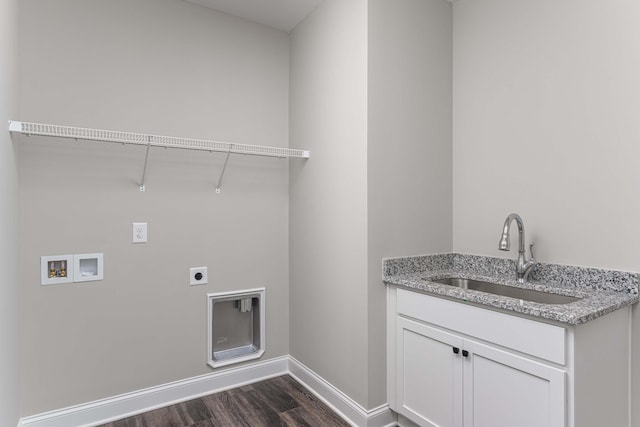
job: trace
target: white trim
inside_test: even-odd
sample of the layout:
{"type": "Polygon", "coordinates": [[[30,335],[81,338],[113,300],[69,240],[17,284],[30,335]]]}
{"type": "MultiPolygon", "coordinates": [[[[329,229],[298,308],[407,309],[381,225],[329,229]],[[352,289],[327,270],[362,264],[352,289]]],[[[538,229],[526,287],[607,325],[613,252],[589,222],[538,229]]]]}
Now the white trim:
{"type": "Polygon", "coordinates": [[[81,426],[94,426],[124,418],[158,408],[270,378],[288,374],[288,357],[284,356],[279,358],[214,373],[191,378],[91,402],[24,418],[20,420],[19,427],[58,427],[81,426]]]}
{"type": "Polygon", "coordinates": [[[291,356],[289,358],[289,374],[352,425],[366,427],[383,427],[396,425],[396,416],[386,404],[370,410],[366,410],[362,406],[307,367],[291,356]]]}
{"type": "Polygon", "coordinates": [[[348,396],[291,356],[283,356],[278,358],[174,382],[83,404],[22,418],[17,427],[64,427],[73,426],[86,427],[95,426],[131,416],[162,407],[282,375],[290,375],[322,401],[329,406],[352,425],[362,427],[383,427],[396,426],[396,416],[386,404],[368,411],[348,396]]]}

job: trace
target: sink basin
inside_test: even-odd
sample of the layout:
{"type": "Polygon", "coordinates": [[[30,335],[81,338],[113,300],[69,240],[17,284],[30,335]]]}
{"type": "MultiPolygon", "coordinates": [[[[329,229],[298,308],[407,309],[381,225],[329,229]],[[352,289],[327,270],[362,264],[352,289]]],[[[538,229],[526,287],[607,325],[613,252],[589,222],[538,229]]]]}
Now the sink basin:
{"type": "Polygon", "coordinates": [[[528,301],[546,304],[567,304],[573,302],[578,301],[580,298],[549,293],[545,292],[507,286],[489,282],[454,277],[434,280],[429,281],[441,284],[458,287],[464,289],[474,290],[513,298],[528,301]]]}

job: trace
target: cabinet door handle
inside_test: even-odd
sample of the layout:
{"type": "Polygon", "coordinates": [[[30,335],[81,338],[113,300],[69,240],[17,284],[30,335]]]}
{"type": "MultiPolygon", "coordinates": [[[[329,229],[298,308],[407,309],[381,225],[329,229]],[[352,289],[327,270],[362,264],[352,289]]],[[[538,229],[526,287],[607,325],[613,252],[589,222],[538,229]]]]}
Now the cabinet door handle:
{"type": "Polygon", "coordinates": [[[453,347],[453,353],[455,354],[459,354],[460,350],[459,348],[455,347],[453,347]]]}
{"type": "Polygon", "coordinates": [[[469,356],[469,352],[467,350],[463,350],[462,353],[463,357],[467,357],[469,356]]]}

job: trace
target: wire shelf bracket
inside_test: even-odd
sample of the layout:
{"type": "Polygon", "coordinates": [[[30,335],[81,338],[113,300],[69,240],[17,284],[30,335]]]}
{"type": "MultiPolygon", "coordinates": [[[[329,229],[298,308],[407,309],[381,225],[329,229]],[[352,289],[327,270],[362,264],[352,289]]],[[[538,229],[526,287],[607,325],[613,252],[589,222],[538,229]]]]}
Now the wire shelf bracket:
{"type": "Polygon", "coordinates": [[[216,192],[220,193],[222,181],[231,154],[239,154],[283,158],[298,158],[309,159],[311,154],[308,150],[241,144],[208,140],[146,134],[66,126],[16,121],[9,121],[9,132],[32,136],[43,136],[92,141],[107,142],[146,146],[145,161],[139,191],[145,191],[145,181],[148,164],[150,147],[158,147],[202,151],[227,153],[224,165],[216,187],[216,192]]]}
{"type": "Polygon", "coordinates": [[[225,173],[228,163],[231,153],[231,151],[227,152],[227,153],[223,168],[220,175],[217,186],[216,187],[216,193],[219,194],[221,193],[221,188],[223,177],[225,173]]]}
{"type": "Polygon", "coordinates": [[[142,192],[146,191],[145,182],[146,173],[148,165],[148,162],[150,150],[151,145],[149,144],[146,149],[145,159],[141,181],[139,188],[140,191],[142,192]]]}

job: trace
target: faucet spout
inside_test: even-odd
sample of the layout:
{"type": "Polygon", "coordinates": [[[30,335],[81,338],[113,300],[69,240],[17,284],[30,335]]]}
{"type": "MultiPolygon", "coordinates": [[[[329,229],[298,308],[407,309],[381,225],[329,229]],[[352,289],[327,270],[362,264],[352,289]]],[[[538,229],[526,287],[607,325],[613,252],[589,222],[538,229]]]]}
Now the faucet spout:
{"type": "Polygon", "coordinates": [[[537,262],[534,258],[533,253],[533,244],[530,245],[531,258],[527,261],[525,251],[525,235],[524,224],[521,217],[517,213],[512,213],[506,218],[500,240],[499,245],[499,250],[508,251],[510,250],[510,228],[513,221],[516,222],[518,229],[518,256],[516,268],[516,275],[518,283],[523,283],[526,279],[531,270],[537,262]]]}

